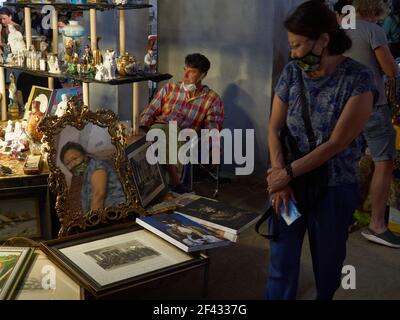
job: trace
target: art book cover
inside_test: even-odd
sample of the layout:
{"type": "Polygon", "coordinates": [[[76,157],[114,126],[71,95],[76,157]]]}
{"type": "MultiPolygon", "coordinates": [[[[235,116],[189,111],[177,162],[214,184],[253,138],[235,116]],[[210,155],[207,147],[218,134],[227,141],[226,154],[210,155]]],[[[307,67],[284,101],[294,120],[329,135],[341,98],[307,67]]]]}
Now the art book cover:
{"type": "Polygon", "coordinates": [[[231,206],[218,201],[214,201],[203,198],[201,198],[190,203],[185,207],[177,209],[176,212],[177,212],[192,220],[202,224],[208,226],[234,234],[238,234],[253,224],[258,220],[260,213],[252,212],[231,206]]]}
{"type": "Polygon", "coordinates": [[[223,238],[216,233],[197,223],[176,213],[171,214],[159,214],[152,216],[136,218],[136,223],[140,225],[186,252],[190,252],[204,250],[228,245],[231,242],[223,238]]]}

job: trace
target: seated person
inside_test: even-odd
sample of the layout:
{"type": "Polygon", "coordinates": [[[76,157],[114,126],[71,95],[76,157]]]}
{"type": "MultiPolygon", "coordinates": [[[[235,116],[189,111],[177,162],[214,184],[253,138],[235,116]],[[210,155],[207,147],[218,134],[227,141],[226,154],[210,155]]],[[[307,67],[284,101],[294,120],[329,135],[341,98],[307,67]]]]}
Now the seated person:
{"type": "Polygon", "coordinates": [[[106,162],[101,160],[97,160],[90,156],[84,148],[79,143],[69,142],[62,147],[60,154],[60,160],[69,171],[75,176],[83,176],[83,181],[81,193],[82,207],[84,213],[93,210],[103,209],[107,207],[115,207],[126,202],[125,194],[119,179],[112,167],[106,162]]]}
{"type": "MultiPolygon", "coordinates": [[[[168,144],[168,126],[170,121],[176,121],[178,130],[189,128],[198,132],[202,129],[215,129],[222,130],[223,126],[224,112],[224,108],[222,100],[217,93],[212,90],[207,86],[202,84],[202,81],[206,76],[210,68],[210,62],[204,55],[197,53],[186,55],[183,77],[183,81],[177,83],[173,82],[167,84],[157,93],[155,97],[146,109],[141,113],[141,127],[146,131],[155,128],[162,129],[166,134],[168,144]]],[[[167,164],[166,166],[172,190],[179,193],[188,192],[181,184],[177,166],[172,164],[167,164]]],[[[169,158],[167,144],[167,163],[169,158]]]]}

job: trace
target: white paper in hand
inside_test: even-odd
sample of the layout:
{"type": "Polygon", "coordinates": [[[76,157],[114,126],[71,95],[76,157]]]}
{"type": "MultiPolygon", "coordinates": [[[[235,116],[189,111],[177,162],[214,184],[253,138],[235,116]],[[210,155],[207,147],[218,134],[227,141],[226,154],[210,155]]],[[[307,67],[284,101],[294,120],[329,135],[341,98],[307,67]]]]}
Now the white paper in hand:
{"type": "Polygon", "coordinates": [[[283,201],[281,205],[281,210],[280,210],[282,218],[284,219],[288,226],[289,226],[295,221],[299,218],[301,217],[301,215],[293,201],[290,198],[289,200],[289,214],[286,213],[285,207],[283,203],[283,201]]]}

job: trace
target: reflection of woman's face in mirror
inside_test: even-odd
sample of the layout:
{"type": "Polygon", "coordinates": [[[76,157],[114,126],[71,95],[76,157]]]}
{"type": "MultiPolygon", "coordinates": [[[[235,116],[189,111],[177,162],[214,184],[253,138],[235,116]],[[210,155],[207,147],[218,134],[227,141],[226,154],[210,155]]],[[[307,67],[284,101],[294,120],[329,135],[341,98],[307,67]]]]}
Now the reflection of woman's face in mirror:
{"type": "Polygon", "coordinates": [[[87,162],[88,158],[86,152],[81,145],[73,142],[69,142],[65,144],[61,151],[60,158],[66,168],[75,176],[82,176],[85,172],[87,168],[87,162]]]}
{"type": "Polygon", "coordinates": [[[80,167],[80,165],[84,162],[85,158],[83,154],[79,151],[74,149],[69,149],[64,155],[63,162],[67,169],[74,175],[82,175],[83,172],[78,172],[81,174],[76,174],[78,173],[76,169],[80,167]]]}

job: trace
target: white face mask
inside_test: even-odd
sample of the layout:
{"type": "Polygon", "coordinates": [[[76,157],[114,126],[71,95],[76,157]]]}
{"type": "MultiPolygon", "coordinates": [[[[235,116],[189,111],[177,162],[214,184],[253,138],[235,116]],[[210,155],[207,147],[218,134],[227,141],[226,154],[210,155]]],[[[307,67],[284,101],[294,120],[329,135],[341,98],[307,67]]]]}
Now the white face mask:
{"type": "Polygon", "coordinates": [[[183,83],[182,86],[183,84],[183,89],[187,92],[194,92],[196,89],[197,88],[195,84],[187,84],[183,83]]]}

